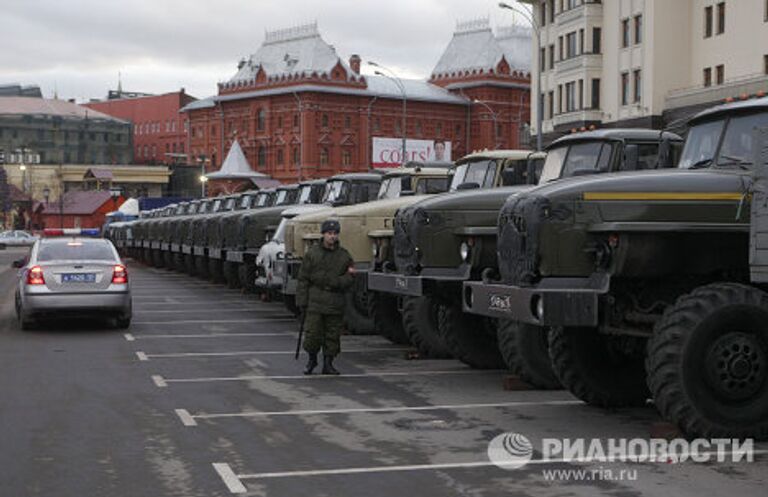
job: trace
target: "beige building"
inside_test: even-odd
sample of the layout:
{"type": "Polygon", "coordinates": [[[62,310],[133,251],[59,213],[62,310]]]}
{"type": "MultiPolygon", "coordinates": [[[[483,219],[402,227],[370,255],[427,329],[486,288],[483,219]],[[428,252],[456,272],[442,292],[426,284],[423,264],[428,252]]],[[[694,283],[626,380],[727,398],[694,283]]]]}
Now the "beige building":
{"type": "MultiPolygon", "coordinates": [[[[538,87],[543,103],[542,127],[546,143],[572,129],[595,125],[603,127],[645,127],[660,128],[728,98],[768,91],[768,0],[568,0],[524,0],[532,6],[534,21],[539,28],[538,40],[534,36],[533,63],[534,93],[538,87]],[[541,67],[541,85],[536,76],[541,67]]],[[[538,105],[532,105],[532,134],[539,133],[536,128],[538,105]]]]}

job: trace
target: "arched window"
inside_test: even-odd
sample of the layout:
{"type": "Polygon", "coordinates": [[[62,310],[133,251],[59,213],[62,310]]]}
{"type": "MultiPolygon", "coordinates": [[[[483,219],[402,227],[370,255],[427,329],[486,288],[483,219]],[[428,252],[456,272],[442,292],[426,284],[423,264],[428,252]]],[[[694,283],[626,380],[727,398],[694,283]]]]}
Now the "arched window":
{"type": "Polygon", "coordinates": [[[320,166],[324,166],[328,165],[329,159],[329,153],[327,148],[322,148],[320,152],[320,166]]]}
{"type": "Polygon", "coordinates": [[[259,146],[258,151],[257,159],[257,163],[259,167],[265,167],[266,165],[266,147],[262,146],[259,146]]]}
{"type": "Polygon", "coordinates": [[[321,120],[321,125],[323,128],[327,128],[329,125],[329,119],[327,114],[323,114],[321,120]]]}
{"type": "Polygon", "coordinates": [[[342,166],[350,166],[352,162],[351,154],[350,150],[346,149],[342,151],[342,166]]]}
{"type": "Polygon", "coordinates": [[[344,125],[345,129],[349,129],[351,126],[351,118],[349,115],[345,115],[344,121],[344,125]]]}
{"type": "Polygon", "coordinates": [[[257,130],[261,131],[264,130],[265,126],[265,113],[264,109],[259,109],[257,113],[257,130]]]}
{"type": "Polygon", "coordinates": [[[284,163],[284,152],[282,148],[279,148],[277,151],[277,164],[279,165],[283,165],[284,163]]]}
{"type": "Polygon", "coordinates": [[[298,166],[300,163],[300,151],[298,147],[294,147],[292,151],[292,164],[298,166]]]}

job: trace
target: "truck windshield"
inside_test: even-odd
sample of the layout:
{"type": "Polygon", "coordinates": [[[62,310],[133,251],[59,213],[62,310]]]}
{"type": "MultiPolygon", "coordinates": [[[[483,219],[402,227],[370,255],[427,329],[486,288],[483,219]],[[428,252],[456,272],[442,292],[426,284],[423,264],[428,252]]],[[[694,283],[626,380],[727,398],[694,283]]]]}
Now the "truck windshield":
{"type": "Polygon", "coordinates": [[[329,181],[326,186],[323,198],[323,203],[333,203],[341,200],[348,190],[348,186],[346,181],[338,180],[334,181],[329,181]]]}
{"type": "Polygon", "coordinates": [[[254,203],[256,207],[262,207],[266,205],[269,200],[269,194],[267,193],[260,193],[254,203]]]}
{"type": "Polygon", "coordinates": [[[280,190],[278,190],[275,205],[281,205],[285,203],[288,195],[288,191],[284,189],[280,190]]]}
{"type": "Polygon", "coordinates": [[[221,208],[222,204],[222,200],[218,199],[213,202],[213,207],[206,212],[219,212],[221,208]]]}
{"type": "Polygon", "coordinates": [[[425,194],[442,193],[447,191],[449,186],[449,177],[421,177],[417,179],[416,194],[425,194]]]}
{"type": "Polygon", "coordinates": [[[756,128],[763,128],[768,127],[768,113],[756,114],[738,117],[730,119],[726,128],[725,135],[719,150],[717,161],[717,166],[740,165],[751,165],[753,162],[753,130],[756,128]]]}
{"type": "Polygon", "coordinates": [[[680,161],[677,167],[684,168],[689,168],[708,167],[714,158],[715,151],[724,126],[724,121],[720,120],[706,123],[692,127],[688,134],[682,156],[680,161]]]}
{"type": "Polygon", "coordinates": [[[311,203],[311,198],[312,188],[311,184],[302,186],[300,191],[298,203],[301,204],[306,204],[311,203]]]}
{"type": "Polygon", "coordinates": [[[226,202],[224,208],[224,210],[229,211],[233,209],[235,205],[236,199],[234,198],[228,198],[226,202]]]}
{"type": "Polygon", "coordinates": [[[565,157],[569,147],[561,147],[555,148],[547,150],[547,154],[540,177],[539,181],[540,185],[553,180],[559,179],[562,170],[565,157]]]}
{"type": "Polygon", "coordinates": [[[406,175],[407,176],[399,176],[386,178],[381,185],[376,199],[381,199],[398,198],[402,190],[402,185],[404,181],[410,183],[410,176],[406,175]]]}
{"type": "Polygon", "coordinates": [[[495,176],[496,166],[496,160],[481,159],[477,161],[469,162],[461,165],[456,168],[452,182],[450,186],[450,191],[456,191],[459,185],[466,183],[474,183],[478,184],[480,188],[491,187],[495,176]]]}
{"type": "Polygon", "coordinates": [[[579,143],[549,150],[542,171],[539,183],[543,183],[561,178],[574,176],[586,171],[608,171],[610,167],[610,161],[613,145],[600,141],[579,143]]]}
{"type": "Polygon", "coordinates": [[[242,209],[246,209],[250,208],[253,197],[252,195],[244,195],[240,200],[239,204],[239,208],[242,209]]]}

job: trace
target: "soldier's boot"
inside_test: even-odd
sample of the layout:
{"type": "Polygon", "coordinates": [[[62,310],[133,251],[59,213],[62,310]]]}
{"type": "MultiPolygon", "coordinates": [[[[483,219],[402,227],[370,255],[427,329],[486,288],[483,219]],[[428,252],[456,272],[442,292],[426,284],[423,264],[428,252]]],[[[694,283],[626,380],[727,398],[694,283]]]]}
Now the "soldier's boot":
{"type": "Polygon", "coordinates": [[[323,362],[322,374],[327,375],[338,375],[341,373],[333,367],[333,356],[324,356],[323,358],[324,364],[323,362]]]}
{"type": "Polygon", "coordinates": [[[318,366],[318,360],[317,353],[308,353],[309,357],[304,372],[305,375],[311,375],[316,367],[318,366]]]}

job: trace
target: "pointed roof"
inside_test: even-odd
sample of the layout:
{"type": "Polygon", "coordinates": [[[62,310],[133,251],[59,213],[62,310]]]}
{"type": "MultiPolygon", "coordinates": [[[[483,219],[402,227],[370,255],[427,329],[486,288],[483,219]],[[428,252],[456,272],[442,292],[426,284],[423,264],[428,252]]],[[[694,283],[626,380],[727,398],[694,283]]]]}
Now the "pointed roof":
{"type": "Polygon", "coordinates": [[[257,51],[247,60],[242,60],[234,77],[230,79],[230,83],[255,79],[261,69],[269,76],[293,75],[298,74],[309,75],[313,73],[322,74],[329,74],[337,64],[341,64],[349,76],[352,72],[345,62],[341,61],[334,47],[330,45],[322,39],[316,23],[267,32],[264,41],[257,51]]]}
{"type": "Polygon", "coordinates": [[[237,140],[235,140],[232,145],[219,171],[212,173],[206,175],[208,179],[216,180],[221,179],[240,179],[269,178],[265,174],[256,172],[252,170],[237,140]]]}
{"type": "Polygon", "coordinates": [[[482,18],[458,23],[452,39],[432,72],[433,76],[481,70],[485,72],[495,69],[503,57],[509,65],[512,70],[529,71],[530,66],[531,34],[520,27],[509,27],[501,28],[498,36],[494,35],[488,18],[482,18]]]}

